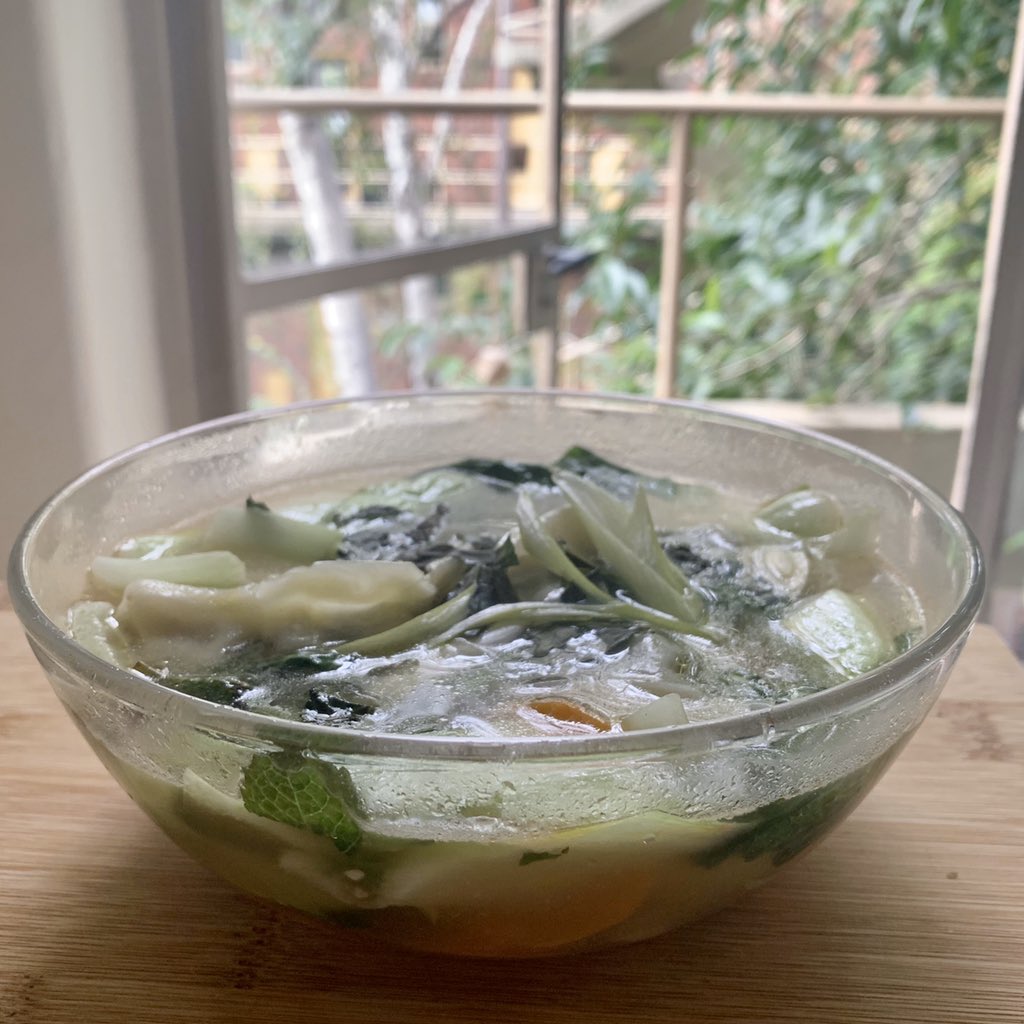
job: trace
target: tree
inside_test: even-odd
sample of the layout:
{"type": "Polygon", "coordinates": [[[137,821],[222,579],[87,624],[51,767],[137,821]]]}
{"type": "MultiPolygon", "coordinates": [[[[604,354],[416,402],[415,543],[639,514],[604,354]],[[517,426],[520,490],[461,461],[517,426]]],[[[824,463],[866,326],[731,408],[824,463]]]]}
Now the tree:
{"type": "MultiPolygon", "coordinates": [[[[679,390],[693,397],[765,397],[839,401],[888,399],[905,403],[964,399],[969,370],[997,134],[993,124],[740,119],[697,122],[697,193],[691,207],[681,330],[679,390]]],[[[713,0],[696,47],[677,67],[678,84],[711,89],[976,95],[1004,92],[1017,8],[1017,0],[993,0],[974,7],[936,0],[849,0],[826,5],[713,0]]],[[[589,383],[608,388],[638,381],[653,367],[656,265],[649,260],[655,230],[637,222],[638,211],[655,196],[653,180],[636,177],[614,219],[601,209],[587,219],[582,241],[596,241],[603,252],[578,297],[596,311],[595,332],[623,338],[604,349],[589,383]]],[[[653,170],[666,147],[661,129],[637,148],[653,170]]]]}
{"type": "MultiPolygon", "coordinates": [[[[271,82],[291,87],[316,83],[317,68],[310,55],[325,26],[340,15],[342,4],[337,0],[230,0],[224,5],[228,32],[259,59],[271,82]]],[[[348,260],[354,255],[353,232],[337,182],[332,144],[321,117],[283,111],[278,118],[283,146],[288,159],[313,260],[320,263],[348,260]]],[[[361,395],[375,390],[373,350],[360,293],[349,291],[320,298],[320,307],[329,342],[336,385],[341,395],[361,395]]]]}
{"type": "MultiPolygon", "coordinates": [[[[419,0],[367,0],[365,8],[357,9],[338,0],[228,0],[228,28],[250,53],[256,54],[277,83],[291,86],[318,85],[321,71],[314,57],[317,44],[332,25],[362,23],[373,45],[378,89],[393,93],[413,86],[419,58],[441,27],[459,13],[461,22],[444,76],[442,90],[456,93],[462,86],[471,53],[493,0],[445,0],[437,5],[419,0]]],[[[285,112],[279,118],[283,146],[289,162],[313,258],[318,262],[352,259],[355,254],[353,230],[337,185],[334,149],[321,117],[285,112]]],[[[402,248],[421,244],[432,236],[427,219],[427,200],[440,170],[451,125],[450,117],[436,117],[425,163],[418,158],[412,124],[407,116],[396,113],[385,116],[381,134],[388,179],[395,239],[402,248]]],[[[320,299],[338,385],[343,394],[359,394],[374,390],[373,351],[361,298],[355,291],[320,299]]],[[[437,315],[436,286],[430,275],[416,275],[403,281],[401,288],[406,324],[409,373],[415,387],[429,385],[430,340],[437,315]]]]}
{"type": "MultiPolygon", "coordinates": [[[[384,93],[401,91],[411,86],[417,57],[454,8],[467,8],[444,77],[443,92],[458,92],[474,45],[492,0],[458,1],[425,21],[423,11],[432,9],[414,0],[375,0],[368,13],[376,51],[379,89],[384,93]]],[[[408,117],[398,113],[386,116],[382,134],[388,169],[395,235],[400,245],[411,247],[430,238],[426,217],[427,196],[439,172],[451,123],[450,115],[436,118],[426,167],[417,161],[414,135],[408,117]]],[[[409,336],[409,369],[413,386],[421,388],[429,384],[430,328],[437,316],[436,288],[430,275],[414,275],[401,283],[406,323],[412,330],[409,336]]]]}

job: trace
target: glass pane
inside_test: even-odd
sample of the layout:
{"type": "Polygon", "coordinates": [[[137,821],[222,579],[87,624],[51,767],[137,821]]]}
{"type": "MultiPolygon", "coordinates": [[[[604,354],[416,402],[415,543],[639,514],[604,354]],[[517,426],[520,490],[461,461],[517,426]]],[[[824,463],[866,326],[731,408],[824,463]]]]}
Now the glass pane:
{"type": "Polygon", "coordinates": [[[569,74],[573,88],[658,88],[809,93],[1003,96],[1012,54],[1019,0],[1001,0],[971,5],[943,2],[838,0],[828,3],[806,3],[801,0],[775,0],[771,4],[729,0],[713,3],[678,3],[661,5],[623,0],[577,0],[570,4],[568,23],[569,74]]]}
{"type": "MultiPolygon", "coordinates": [[[[950,121],[800,118],[693,117],[679,334],[677,393],[828,431],[880,452],[946,492],[952,480],[972,352],[998,137],[997,120],[950,121]]],[[[666,185],[678,169],[668,169],[669,119],[624,112],[634,87],[690,89],[728,93],[769,92],[1001,97],[1005,91],[1018,5],[1016,0],[962,10],[958,5],[843,2],[825,5],[784,1],[771,5],[728,3],[703,6],[697,23],[691,5],[672,5],[679,20],[689,8],[692,21],[671,36],[640,18],[588,40],[580,16],[571,17],[571,70],[576,88],[618,88],[617,111],[569,118],[565,146],[565,196],[569,237],[597,257],[566,302],[563,378],[574,388],[649,392],[656,358],[666,185]],[[657,63],[654,81],[640,81],[644,64],[632,56],[643,37],[649,39],[647,70],[657,63]]]]}
{"type": "MultiPolygon", "coordinates": [[[[767,399],[832,404],[889,402],[909,411],[921,403],[964,402],[972,352],[998,131],[994,124],[881,123],[857,119],[784,122],[739,118],[697,125],[694,136],[679,349],[678,393],[696,399],[767,399]]],[[[648,389],[653,375],[660,281],[661,226],[666,182],[664,129],[595,120],[573,126],[567,141],[573,189],[569,226],[576,243],[601,253],[569,304],[573,333],[582,338],[578,385],[601,390],[648,389]]]]}
{"type": "Polygon", "coordinates": [[[250,406],[257,408],[372,389],[389,390],[423,387],[529,386],[533,379],[533,355],[529,340],[520,330],[521,271],[516,257],[500,261],[474,264],[443,275],[412,278],[397,283],[325,297],[317,302],[284,308],[250,317],[245,335],[249,360],[250,406]],[[416,327],[407,313],[410,303],[429,303],[434,313],[416,327]]]}
{"type": "MultiPolygon", "coordinates": [[[[501,67],[499,39],[511,6],[503,0],[485,0],[479,3],[444,0],[375,0],[367,4],[340,3],[335,0],[222,0],[229,81],[258,87],[311,86],[362,88],[440,88],[446,74],[457,72],[461,89],[494,88],[495,67],[501,67]]],[[[516,14],[511,20],[519,24],[539,19],[539,5],[533,0],[515,0],[516,14]]],[[[536,64],[540,51],[540,34],[536,35],[533,51],[517,53],[518,65],[536,64]]]]}
{"type": "Polygon", "coordinates": [[[449,119],[421,116],[400,119],[401,144],[385,149],[386,116],[296,117],[247,113],[232,118],[236,216],[242,265],[249,270],[349,259],[362,253],[488,234],[503,226],[523,226],[541,222],[545,195],[543,182],[529,162],[508,166],[522,139],[537,132],[538,114],[512,118],[504,125],[493,115],[464,115],[449,119]]]}
{"type": "MultiPolygon", "coordinates": [[[[426,114],[382,114],[341,110],[326,115],[235,111],[230,123],[236,215],[242,266],[250,270],[348,259],[361,252],[490,233],[502,226],[532,224],[543,218],[545,195],[540,148],[544,138],[537,112],[504,117],[486,112],[453,116],[426,114]]],[[[445,88],[457,92],[488,89],[535,90],[541,41],[509,48],[506,0],[450,3],[439,0],[377,0],[370,6],[348,6],[320,0],[223,0],[228,37],[228,79],[234,87],[315,86],[369,90],[382,96],[395,91],[445,88]]],[[[517,25],[529,19],[531,7],[516,11],[517,25]]]]}

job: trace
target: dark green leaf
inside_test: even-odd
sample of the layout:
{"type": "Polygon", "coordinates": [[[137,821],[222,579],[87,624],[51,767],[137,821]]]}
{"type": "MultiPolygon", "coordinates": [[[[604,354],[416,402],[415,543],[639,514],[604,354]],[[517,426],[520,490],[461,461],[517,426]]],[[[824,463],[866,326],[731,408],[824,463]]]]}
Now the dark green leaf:
{"type": "Polygon", "coordinates": [[[572,446],[554,464],[557,469],[588,479],[621,498],[629,498],[639,486],[647,491],[669,498],[677,492],[677,485],[671,480],[643,475],[613,463],[583,446],[572,446]]]}
{"type": "Polygon", "coordinates": [[[203,677],[181,678],[170,677],[162,678],[158,677],[158,681],[183,693],[215,703],[226,705],[238,705],[250,687],[240,680],[227,677],[203,677]]]}
{"type": "Polygon", "coordinates": [[[354,721],[373,713],[376,709],[373,705],[352,701],[316,688],[309,690],[309,696],[304,706],[305,710],[309,712],[319,720],[326,720],[346,722],[354,721]]]}
{"type": "Polygon", "coordinates": [[[751,826],[718,846],[698,856],[698,862],[710,869],[733,855],[748,861],[769,855],[775,865],[780,865],[796,856],[849,813],[888,765],[895,752],[891,752],[845,777],[811,792],[796,797],[780,799],[752,813],[734,819],[734,823],[751,826]]]}
{"type": "Polygon", "coordinates": [[[480,477],[490,483],[506,484],[516,486],[526,483],[533,483],[548,486],[554,486],[550,469],[543,465],[477,458],[463,460],[448,467],[469,474],[480,477]]]}
{"type": "Polygon", "coordinates": [[[397,560],[410,561],[421,567],[436,559],[452,552],[452,545],[435,543],[434,538],[442,528],[448,509],[444,504],[438,504],[426,515],[386,505],[370,505],[345,514],[335,513],[330,521],[340,529],[342,537],[341,557],[362,560],[397,560]]]}
{"type": "Polygon", "coordinates": [[[508,577],[508,569],[519,562],[510,537],[506,536],[494,549],[491,557],[478,563],[470,576],[476,585],[467,609],[467,614],[473,614],[493,605],[514,603],[519,599],[508,577]]]}
{"type": "Polygon", "coordinates": [[[538,852],[528,851],[523,853],[519,862],[519,866],[525,866],[537,862],[556,859],[568,853],[570,847],[566,847],[558,851],[552,852],[538,852]]]}

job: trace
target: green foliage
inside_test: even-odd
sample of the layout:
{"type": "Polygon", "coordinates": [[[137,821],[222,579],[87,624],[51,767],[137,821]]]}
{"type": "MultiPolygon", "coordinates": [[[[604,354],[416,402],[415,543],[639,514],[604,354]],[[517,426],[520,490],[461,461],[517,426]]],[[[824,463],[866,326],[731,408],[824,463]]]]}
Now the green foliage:
{"type": "Polygon", "coordinates": [[[601,342],[601,348],[588,358],[589,371],[609,390],[649,394],[653,378],[655,333],[658,301],[656,280],[659,263],[659,243],[655,227],[639,219],[639,209],[655,197],[657,183],[651,173],[642,171],[625,182],[611,201],[587,180],[575,184],[573,199],[587,208],[587,216],[572,241],[599,256],[579,286],[568,297],[565,313],[570,318],[581,314],[592,321],[592,335],[601,342]]]}
{"type": "MultiPolygon", "coordinates": [[[[816,401],[891,400],[903,403],[964,400],[971,356],[997,137],[994,124],[820,119],[773,120],[710,119],[694,125],[699,148],[686,249],[678,387],[685,396],[790,398],[816,401]]],[[[785,16],[768,21],[761,6],[738,0],[713,0],[688,71],[710,87],[779,91],[992,94],[1004,92],[1017,5],[1016,0],[995,0],[970,10],[951,2],[867,0],[831,6],[789,4],[785,16]]],[[[658,241],[637,211],[657,198],[650,174],[640,174],[624,189],[617,209],[602,208],[602,197],[580,188],[589,216],[577,239],[601,253],[573,301],[591,312],[594,338],[608,341],[588,365],[588,385],[613,390],[645,389],[653,367],[659,281],[652,259],[658,241]]]]}
{"type": "Polygon", "coordinates": [[[347,0],[227,0],[224,4],[225,27],[229,38],[243,42],[247,55],[259,62],[265,77],[263,84],[293,87],[319,84],[317,63],[314,58],[316,44],[328,26],[343,17],[347,0]]]}
{"type": "Polygon", "coordinates": [[[347,770],[296,752],[280,752],[255,755],[244,773],[241,790],[244,806],[253,814],[316,833],[332,840],[342,852],[349,852],[358,845],[362,834],[349,808],[358,802],[347,770]]]}

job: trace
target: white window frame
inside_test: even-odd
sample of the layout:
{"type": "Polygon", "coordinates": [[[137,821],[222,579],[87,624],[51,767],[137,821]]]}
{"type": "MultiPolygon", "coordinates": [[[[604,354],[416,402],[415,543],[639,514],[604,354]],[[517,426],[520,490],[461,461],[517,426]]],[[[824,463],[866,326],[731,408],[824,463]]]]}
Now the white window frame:
{"type": "Polygon", "coordinates": [[[248,403],[243,324],[249,315],[339,292],[394,282],[428,268],[434,274],[474,263],[520,254],[527,263],[524,329],[549,338],[540,385],[553,386],[556,380],[558,307],[553,284],[543,272],[545,255],[561,236],[561,182],[565,0],[547,0],[541,89],[537,91],[492,90],[457,94],[416,91],[388,94],[373,91],[291,90],[240,91],[232,97],[232,109],[448,113],[471,112],[541,113],[546,138],[545,205],[538,223],[525,227],[508,228],[463,240],[429,243],[412,248],[365,253],[352,260],[246,274],[238,263],[232,184],[224,36],[220,0],[164,0],[168,29],[191,308],[200,403],[204,415],[215,415],[248,403]]]}
{"type": "Polygon", "coordinates": [[[1024,149],[1021,115],[1024,102],[1024,6],[1018,24],[1002,129],[996,182],[992,203],[968,406],[969,420],[962,437],[952,501],[961,509],[976,534],[990,568],[996,565],[1006,530],[1006,516],[1018,449],[1024,388],[1024,149]]]}

